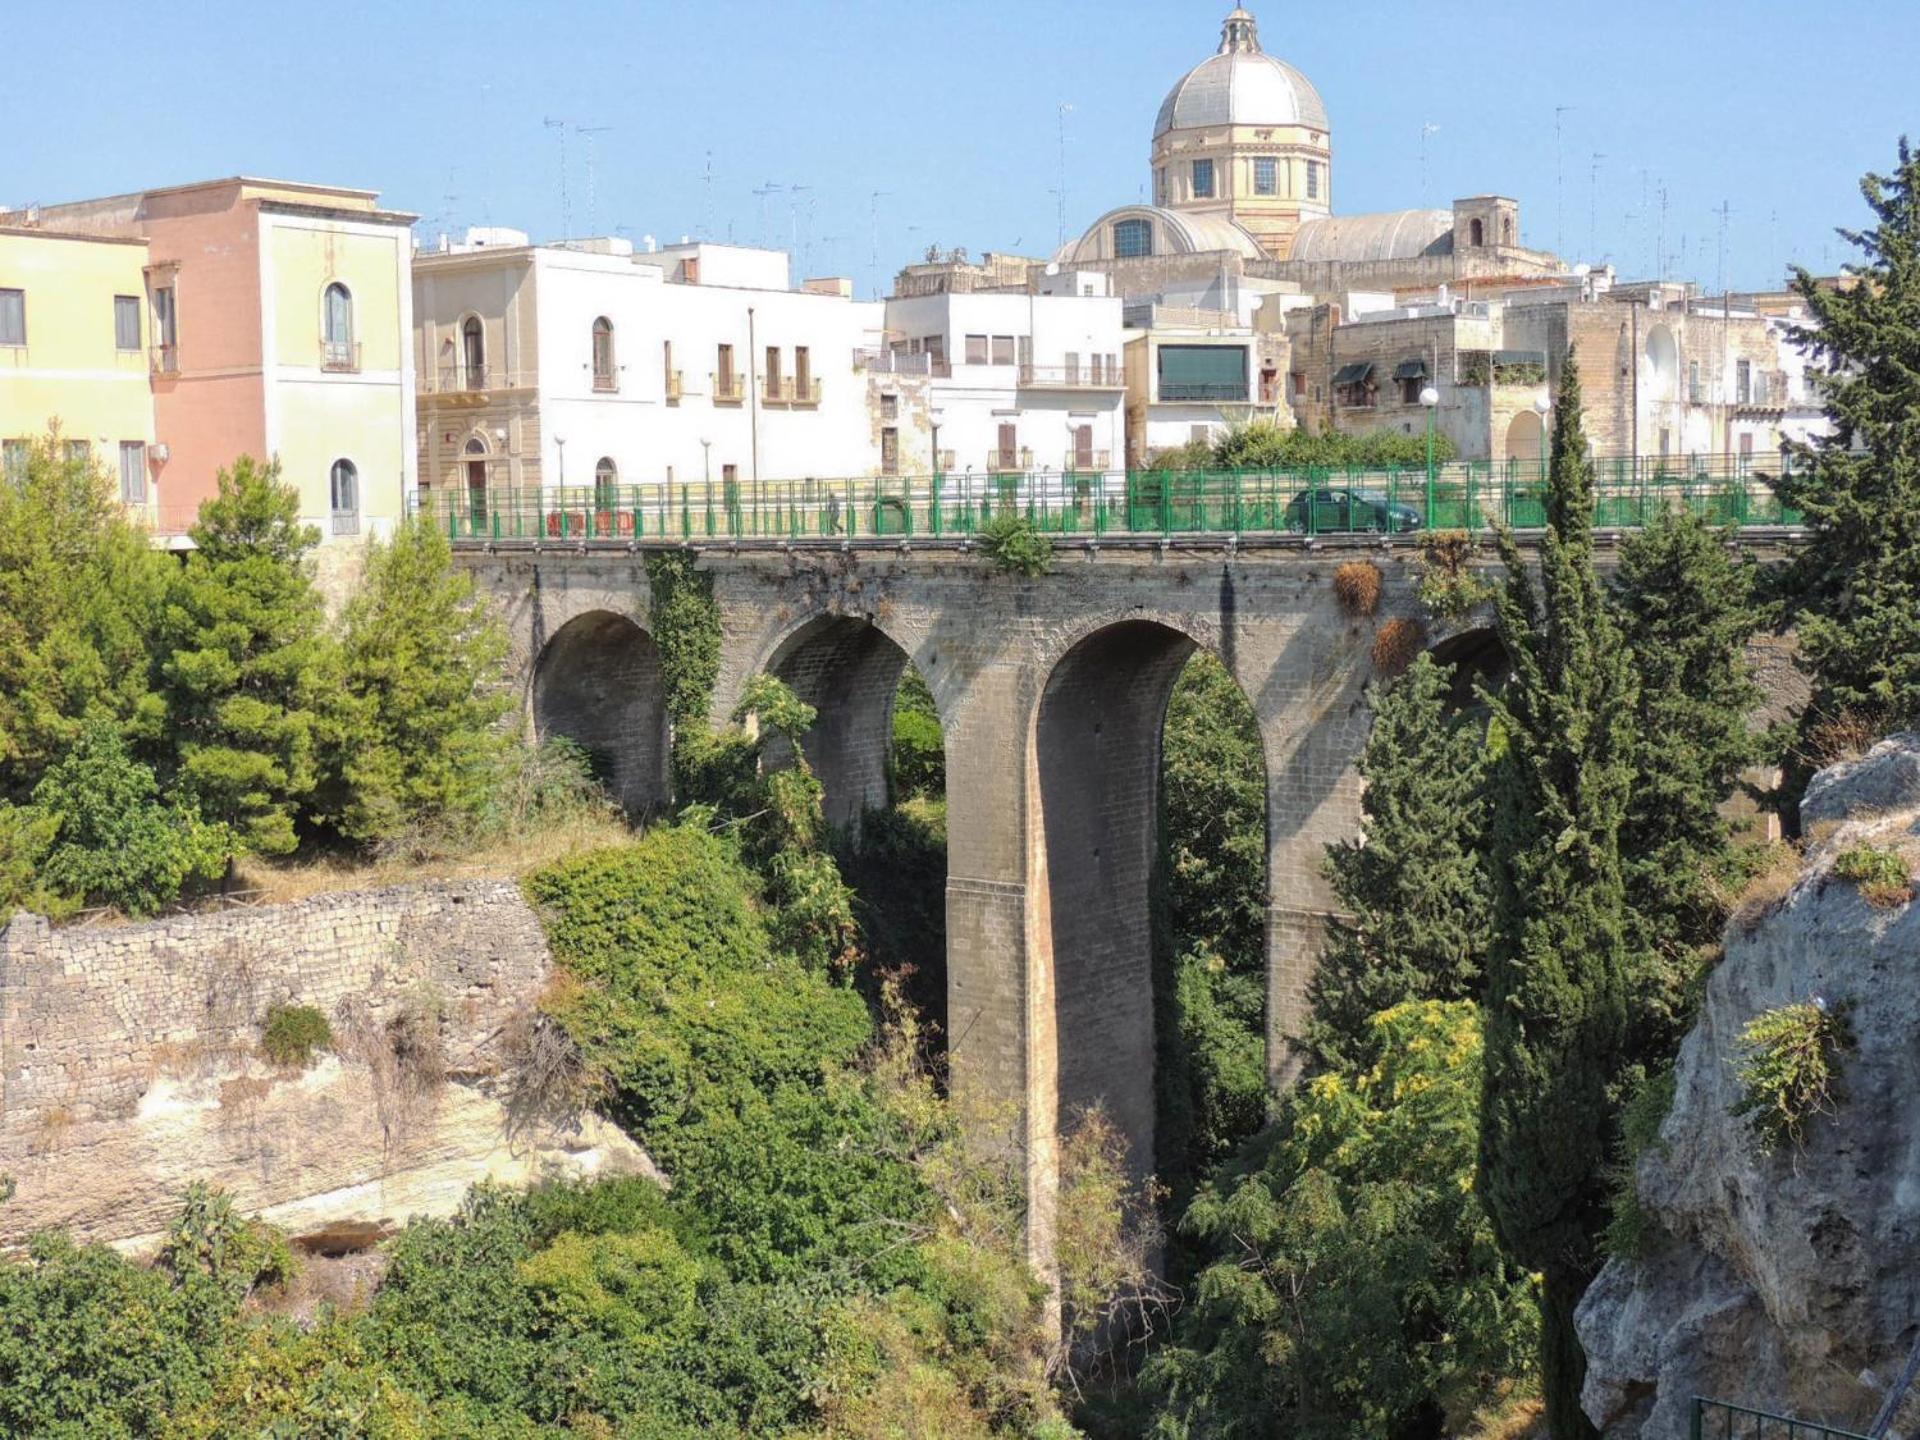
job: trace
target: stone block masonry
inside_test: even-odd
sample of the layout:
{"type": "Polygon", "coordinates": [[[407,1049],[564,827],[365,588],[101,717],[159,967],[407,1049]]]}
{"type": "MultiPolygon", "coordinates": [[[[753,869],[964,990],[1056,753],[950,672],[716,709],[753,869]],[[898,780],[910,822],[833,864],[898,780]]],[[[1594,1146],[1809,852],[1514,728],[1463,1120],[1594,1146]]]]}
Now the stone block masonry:
{"type": "Polygon", "coordinates": [[[18,1193],[0,1212],[0,1240],[16,1244],[35,1229],[63,1225],[78,1237],[140,1245],[166,1228],[188,1183],[206,1180],[295,1233],[385,1233],[416,1213],[448,1214],[476,1179],[527,1180],[552,1163],[581,1172],[646,1169],[644,1155],[609,1125],[536,1116],[524,1130],[508,1120],[513,1040],[551,976],[539,919],[513,883],[476,881],[325,896],[285,905],[116,928],[54,930],[40,917],[20,914],[0,933],[0,1171],[13,1176],[18,1193]],[[264,1020],[273,1005],[310,1005],[329,1016],[335,1044],[302,1072],[271,1066],[257,1054],[264,1020]],[[394,1058],[403,1025],[432,1059],[409,1067],[394,1058]]]}

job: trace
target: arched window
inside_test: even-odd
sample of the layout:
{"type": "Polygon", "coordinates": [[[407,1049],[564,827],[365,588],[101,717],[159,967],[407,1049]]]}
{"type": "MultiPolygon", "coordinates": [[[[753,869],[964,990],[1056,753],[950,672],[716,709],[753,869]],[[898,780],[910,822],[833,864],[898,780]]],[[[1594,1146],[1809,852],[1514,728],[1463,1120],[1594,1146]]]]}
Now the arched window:
{"type": "Polygon", "coordinates": [[[1476,218],[1470,222],[1470,245],[1477,248],[1485,245],[1484,234],[1484,225],[1482,219],[1476,218]]]}
{"type": "Polygon", "coordinates": [[[323,368],[331,370],[356,370],[351,296],[344,285],[337,281],[328,284],[323,294],[323,368]]]}
{"type": "Polygon", "coordinates": [[[486,389],[486,370],[484,328],[479,316],[469,316],[462,326],[463,361],[465,376],[465,388],[469,390],[486,389]]]}
{"type": "Polygon", "coordinates": [[[358,479],[356,466],[344,458],[336,461],[332,467],[330,477],[330,492],[332,515],[332,533],[336,535],[350,535],[359,533],[358,479]]]}
{"type": "Polygon", "coordinates": [[[596,510],[612,509],[617,494],[618,474],[615,462],[609,457],[601,457],[596,464],[594,478],[596,510]]]}
{"type": "Polygon", "coordinates": [[[1514,226],[1512,218],[1508,217],[1503,222],[1503,242],[1509,246],[1514,243],[1514,226]]]}
{"type": "Polygon", "coordinates": [[[1140,218],[1130,218],[1116,222],[1113,228],[1113,250],[1116,258],[1135,258],[1148,257],[1153,254],[1153,236],[1152,225],[1148,220],[1140,218]]]}
{"type": "Polygon", "coordinates": [[[470,522],[477,530],[485,524],[488,511],[487,505],[489,468],[487,444],[480,436],[473,436],[468,439],[463,448],[464,463],[468,493],[470,522]]]}
{"type": "Polygon", "coordinates": [[[614,335],[612,323],[605,316],[595,319],[592,330],[592,358],[593,388],[598,391],[611,391],[617,388],[615,377],[614,335]]]}

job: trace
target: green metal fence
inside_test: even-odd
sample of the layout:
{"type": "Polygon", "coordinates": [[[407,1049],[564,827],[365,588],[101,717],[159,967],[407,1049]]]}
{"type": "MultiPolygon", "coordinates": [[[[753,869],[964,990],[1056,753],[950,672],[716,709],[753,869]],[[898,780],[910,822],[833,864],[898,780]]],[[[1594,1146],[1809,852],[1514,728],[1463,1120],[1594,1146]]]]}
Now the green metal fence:
{"type": "Polygon", "coordinates": [[[1727,1402],[1696,1397],[1692,1402],[1689,1427],[1689,1440],[1870,1440],[1859,1433],[1807,1421],[1751,1409],[1727,1402]]]}
{"type": "MultiPolygon", "coordinates": [[[[1545,523],[1546,475],[1535,462],[1455,462],[1440,466],[1364,470],[1244,471],[1077,471],[649,484],[583,487],[428,491],[416,498],[419,514],[458,542],[486,543],[931,538],[967,537],[1006,513],[1018,514],[1044,533],[1069,536],[1408,534],[1437,529],[1541,528],[1545,523]]],[[[1603,528],[1637,528],[1663,509],[1683,508],[1725,526],[1792,527],[1800,518],[1777,497],[1778,473],[1745,456],[1706,456],[1686,460],[1602,459],[1596,461],[1595,523],[1603,528]]]]}

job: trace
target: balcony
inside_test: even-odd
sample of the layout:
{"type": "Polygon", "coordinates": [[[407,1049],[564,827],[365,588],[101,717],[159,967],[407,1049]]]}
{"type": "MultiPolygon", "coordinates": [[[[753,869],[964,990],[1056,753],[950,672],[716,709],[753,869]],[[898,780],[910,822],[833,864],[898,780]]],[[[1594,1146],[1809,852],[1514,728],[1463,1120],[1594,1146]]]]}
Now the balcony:
{"type": "Polygon", "coordinates": [[[1074,450],[1067,453],[1061,467],[1064,472],[1102,472],[1110,468],[1111,452],[1104,450],[1074,450]]]}
{"type": "Polygon", "coordinates": [[[150,361],[152,373],[159,375],[173,375],[179,372],[178,344],[156,344],[150,350],[150,361]]]}
{"type": "Polygon", "coordinates": [[[678,405],[684,397],[684,387],[683,372],[679,370],[669,370],[665,378],[665,402],[670,405],[678,405]]]}
{"type": "Polygon", "coordinates": [[[854,368],[872,373],[925,376],[931,373],[931,361],[935,358],[924,352],[912,352],[881,349],[862,348],[854,350],[854,368]]]}
{"type": "Polygon", "coordinates": [[[595,370],[592,376],[592,389],[595,393],[606,394],[617,393],[619,388],[617,373],[607,370],[595,370]]]}
{"type": "Polygon", "coordinates": [[[1019,385],[1026,388],[1064,390],[1124,390],[1124,377],[1117,365],[1091,365],[1073,364],[1044,366],[1028,363],[1019,367],[1019,385]]]}
{"type": "Polygon", "coordinates": [[[533,375],[485,366],[463,366],[453,365],[423,372],[417,379],[417,388],[421,395],[453,397],[469,397],[475,403],[481,402],[489,392],[527,388],[533,385],[533,375]]]}
{"type": "Polygon", "coordinates": [[[744,377],[738,374],[710,374],[711,397],[714,404],[734,406],[743,404],[745,400],[745,388],[744,377]]]}
{"type": "Polygon", "coordinates": [[[818,379],[773,375],[761,377],[760,393],[763,404],[782,407],[807,408],[818,406],[821,399],[821,383],[818,379]]]}
{"type": "Polygon", "coordinates": [[[991,473],[1021,473],[1033,469],[1033,452],[1028,448],[1008,449],[996,447],[989,451],[985,468],[991,473]]]}
{"type": "Polygon", "coordinates": [[[320,367],[323,372],[353,374],[361,371],[361,346],[359,342],[349,341],[323,340],[321,344],[320,367]]]}

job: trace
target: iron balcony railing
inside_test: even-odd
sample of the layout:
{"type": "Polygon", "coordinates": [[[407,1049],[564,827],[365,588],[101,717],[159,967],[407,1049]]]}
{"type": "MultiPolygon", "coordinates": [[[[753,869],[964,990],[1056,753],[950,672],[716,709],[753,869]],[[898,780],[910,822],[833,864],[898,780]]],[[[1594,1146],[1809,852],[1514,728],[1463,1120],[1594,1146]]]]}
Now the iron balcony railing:
{"type": "Polygon", "coordinates": [[[1161,402],[1248,403],[1250,391],[1248,385],[1243,383],[1174,382],[1162,380],[1158,388],[1158,397],[1161,402]]]}
{"type": "Polygon", "coordinates": [[[179,370],[179,357],[177,343],[154,344],[150,352],[152,372],[156,374],[177,374],[179,370]]]}
{"type": "Polygon", "coordinates": [[[738,373],[727,375],[714,374],[710,372],[711,396],[714,404],[742,404],[745,398],[745,383],[743,375],[738,373]]]}
{"type": "Polygon", "coordinates": [[[1727,1402],[1696,1397],[1690,1407],[1689,1440],[1869,1440],[1860,1433],[1818,1423],[1751,1409],[1727,1402]]]}
{"type": "MultiPolygon", "coordinates": [[[[1018,512],[1044,533],[1061,536],[1412,536],[1428,530],[1541,530],[1546,524],[1546,475],[1536,461],[1478,462],[1388,469],[1194,472],[1067,467],[1034,471],[1028,454],[1019,468],[997,469],[1004,456],[994,451],[992,471],[925,475],[658,483],[621,486],[430,491],[413,499],[417,513],[459,543],[611,542],[880,537],[965,537],[1005,512],[1018,512]]],[[[1596,462],[1595,524],[1606,531],[1637,529],[1665,510],[1687,510],[1719,525],[1791,531],[1801,519],[1779,496],[1780,471],[1752,457],[1715,455],[1682,461],[1624,457],[1596,462]]]]}
{"type": "Polygon", "coordinates": [[[986,470],[995,473],[1019,473],[1033,468],[1033,453],[1031,449],[996,447],[988,452],[986,470]]]}
{"type": "Polygon", "coordinates": [[[821,381],[816,378],[803,379],[786,375],[762,375],[761,380],[761,401],[769,405],[801,407],[819,405],[821,398],[821,381]]]}
{"type": "Polygon", "coordinates": [[[684,396],[684,387],[683,372],[678,369],[667,371],[665,382],[665,397],[668,404],[678,404],[684,396]]]}
{"type": "Polygon", "coordinates": [[[1019,384],[1031,388],[1081,389],[1124,389],[1124,379],[1119,366],[1102,363],[1096,364],[1037,365],[1029,363],[1019,366],[1019,384]]]}
{"type": "Polygon", "coordinates": [[[925,376],[932,373],[934,363],[939,357],[923,352],[898,351],[890,349],[861,348],[854,351],[854,368],[872,373],[925,376]]]}
{"type": "Polygon", "coordinates": [[[437,367],[420,374],[417,384],[421,393],[435,395],[482,394],[490,391],[527,388],[535,382],[532,372],[514,372],[501,367],[448,365],[437,367]]]}
{"type": "Polygon", "coordinates": [[[334,373],[358,373],[361,368],[361,344],[355,341],[321,340],[320,368],[324,371],[334,373]]]}

